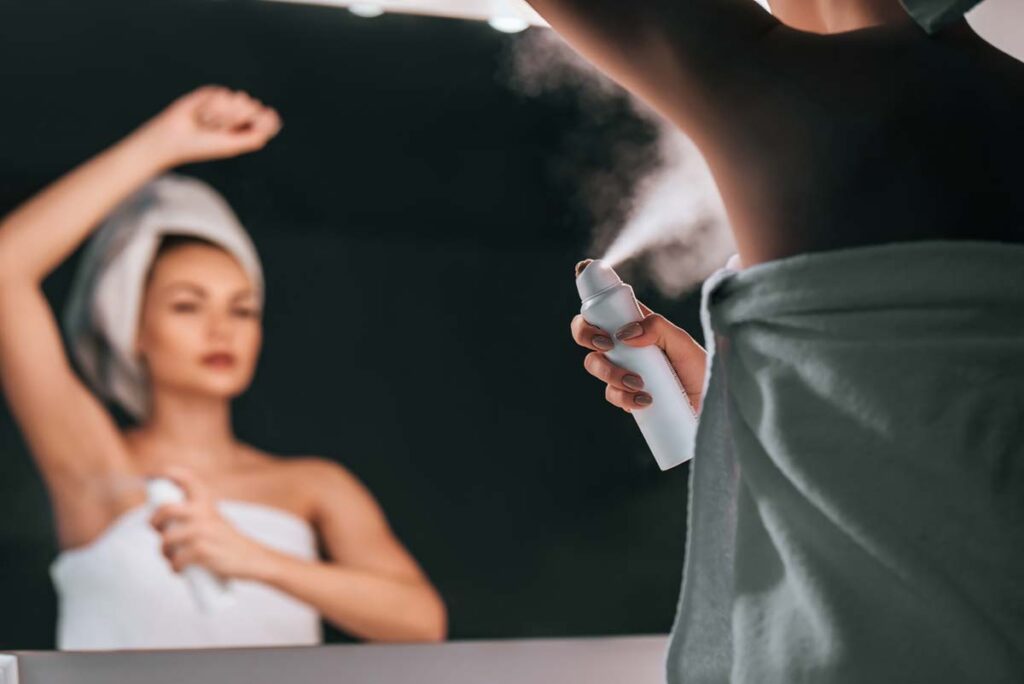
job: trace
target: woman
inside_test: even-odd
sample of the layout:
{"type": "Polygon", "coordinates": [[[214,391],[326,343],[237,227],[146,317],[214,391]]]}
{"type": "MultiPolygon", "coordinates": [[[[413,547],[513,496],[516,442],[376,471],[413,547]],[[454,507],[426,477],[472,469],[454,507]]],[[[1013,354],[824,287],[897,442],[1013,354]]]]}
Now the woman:
{"type": "Polygon", "coordinates": [[[441,599],[411,555],[394,536],[373,496],[346,469],[320,457],[280,458],[238,441],[231,429],[230,402],[250,385],[261,342],[262,277],[254,250],[224,201],[199,182],[177,177],[150,179],[178,165],[233,156],[261,149],[282,127],[277,113],[244,93],[206,86],[184,96],[120,142],[55,182],[9,215],[0,226],[0,378],[7,402],[41,471],[52,500],[61,552],[52,569],[60,600],[58,644],[61,648],[145,648],[318,643],[320,616],[361,640],[433,641],[445,638],[446,614],[441,599]],[[67,322],[88,387],[73,373],[40,284],[110,213],[114,213],[84,257],[67,322]],[[178,572],[196,565],[229,582],[233,599],[206,615],[197,610],[178,572]],[[188,494],[185,501],[154,508],[146,504],[145,477],[170,477],[188,494]],[[120,431],[97,395],[114,400],[140,421],[135,428],[120,431]],[[318,559],[318,543],[329,559],[318,559]]]}
{"type": "Polygon", "coordinates": [[[571,324],[575,341],[589,350],[585,369],[605,383],[607,400],[628,412],[653,403],[640,377],[614,365],[602,354],[616,344],[657,345],[669,356],[700,418],[692,470],[686,566],[667,664],[671,682],[1024,682],[1024,449],[1019,431],[1024,395],[1024,134],[1024,66],[981,40],[961,16],[977,0],[770,0],[773,17],[748,0],[528,0],[573,46],[689,134],[703,151],[727,206],[739,255],[704,284],[702,312],[707,350],[663,318],[645,309],[642,322],[605,332],[576,317],[571,324]]]}

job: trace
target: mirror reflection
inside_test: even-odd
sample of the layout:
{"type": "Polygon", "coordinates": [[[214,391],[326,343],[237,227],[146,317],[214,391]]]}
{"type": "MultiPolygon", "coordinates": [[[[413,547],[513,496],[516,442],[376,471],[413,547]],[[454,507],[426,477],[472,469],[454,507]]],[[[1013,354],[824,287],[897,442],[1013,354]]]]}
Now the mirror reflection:
{"type": "MultiPolygon", "coordinates": [[[[605,249],[626,217],[639,180],[659,166],[665,132],[631,101],[533,28],[516,36],[478,21],[388,14],[371,20],[337,8],[282,3],[192,1],[145,8],[123,2],[34,4],[0,9],[0,44],[29,58],[1,75],[15,106],[2,114],[10,135],[1,171],[3,410],[0,414],[2,649],[141,649],[662,633],[671,626],[684,544],[686,470],[661,473],[629,416],[610,412],[568,334],[567,323],[579,309],[572,268],[582,255],[605,249]]],[[[640,278],[625,266],[646,302],[698,330],[692,285],[640,278]]],[[[728,241],[706,243],[718,255],[728,241]]]]}

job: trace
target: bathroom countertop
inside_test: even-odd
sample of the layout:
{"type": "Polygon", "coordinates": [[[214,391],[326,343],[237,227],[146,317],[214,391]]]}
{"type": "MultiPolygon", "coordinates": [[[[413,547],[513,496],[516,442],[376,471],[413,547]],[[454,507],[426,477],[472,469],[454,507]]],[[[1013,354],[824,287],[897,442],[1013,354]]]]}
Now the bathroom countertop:
{"type": "Polygon", "coordinates": [[[21,651],[0,653],[0,684],[125,684],[144,681],[148,684],[182,684],[188,682],[215,682],[219,684],[307,683],[382,684],[564,684],[581,681],[590,684],[658,684],[664,681],[665,636],[619,637],[446,642],[442,644],[372,645],[330,645],[311,647],[145,651],[76,652],[21,651]]]}

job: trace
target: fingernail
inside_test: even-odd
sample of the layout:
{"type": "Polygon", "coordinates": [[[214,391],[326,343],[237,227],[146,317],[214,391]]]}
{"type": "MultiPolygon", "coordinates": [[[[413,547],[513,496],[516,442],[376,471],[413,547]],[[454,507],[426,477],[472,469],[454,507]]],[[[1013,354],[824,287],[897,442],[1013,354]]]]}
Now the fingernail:
{"type": "Polygon", "coordinates": [[[616,337],[621,340],[626,340],[638,337],[643,334],[643,328],[639,322],[633,322],[619,329],[616,334],[616,337]]]}
{"type": "Polygon", "coordinates": [[[635,390],[639,390],[643,388],[643,383],[642,379],[638,376],[634,375],[625,375],[622,381],[625,386],[630,389],[635,390]]]}
{"type": "Polygon", "coordinates": [[[614,342],[608,337],[601,335],[596,335],[591,339],[594,346],[604,350],[611,350],[614,346],[614,342]]]}
{"type": "Polygon", "coordinates": [[[634,399],[635,403],[640,406],[647,406],[652,404],[653,400],[651,396],[645,393],[641,393],[636,395],[634,399]]]}

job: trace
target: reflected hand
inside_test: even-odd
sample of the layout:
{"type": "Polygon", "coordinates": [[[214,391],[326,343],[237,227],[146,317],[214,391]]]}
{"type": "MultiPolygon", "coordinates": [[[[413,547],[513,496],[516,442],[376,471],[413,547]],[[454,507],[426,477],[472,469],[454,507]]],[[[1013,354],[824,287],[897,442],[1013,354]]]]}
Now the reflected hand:
{"type": "MultiPolygon", "coordinates": [[[[707,352],[686,331],[676,326],[641,303],[642,320],[613,332],[617,341],[633,347],[655,345],[665,353],[676,372],[695,411],[700,412],[707,352]]],[[[612,335],[588,323],[582,315],[576,315],[571,324],[572,336],[578,344],[593,351],[584,358],[584,367],[590,374],[607,383],[605,395],[608,402],[628,412],[651,405],[653,398],[643,390],[643,378],[612,363],[603,352],[613,349],[612,335]]]]}
{"type": "Polygon", "coordinates": [[[244,92],[213,85],[202,87],[178,98],[159,114],[142,126],[137,132],[147,139],[162,165],[168,168],[187,163],[231,157],[261,149],[280,131],[283,122],[276,111],[244,92]]]}
{"type": "Polygon", "coordinates": [[[187,566],[195,564],[203,566],[222,578],[255,579],[262,574],[263,568],[271,563],[274,555],[273,551],[241,533],[222,517],[209,490],[194,474],[184,468],[170,468],[160,475],[171,479],[184,489],[188,500],[184,502],[166,504],[157,508],[149,522],[162,535],[162,553],[170,562],[174,572],[179,573],[187,566]]]}

